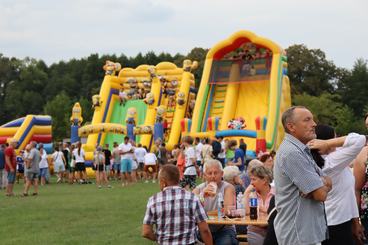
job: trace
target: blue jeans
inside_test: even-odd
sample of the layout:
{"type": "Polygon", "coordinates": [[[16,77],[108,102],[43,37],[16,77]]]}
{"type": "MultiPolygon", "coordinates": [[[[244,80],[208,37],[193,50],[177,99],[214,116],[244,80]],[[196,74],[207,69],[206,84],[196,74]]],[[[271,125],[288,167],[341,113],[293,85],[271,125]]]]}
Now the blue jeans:
{"type": "MultiPolygon", "coordinates": [[[[236,235],[235,228],[232,226],[224,226],[222,229],[218,230],[215,232],[211,232],[214,243],[214,244],[219,245],[237,245],[239,244],[237,238],[236,240],[236,235]]],[[[201,242],[202,240],[200,236],[200,234],[198,231],[198,237],[201,242]]]]}

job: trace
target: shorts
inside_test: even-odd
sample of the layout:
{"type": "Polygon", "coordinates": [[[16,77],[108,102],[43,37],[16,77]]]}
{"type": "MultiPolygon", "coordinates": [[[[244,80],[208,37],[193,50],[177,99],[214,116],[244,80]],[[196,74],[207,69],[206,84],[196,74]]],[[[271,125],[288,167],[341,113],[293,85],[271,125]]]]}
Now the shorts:
{"type": "Polygon", "coordinates": [[[114,163],[113,165],[113,169],[116,171],[120,172],[121,168],[121,163],[114,163]]]}
{"type": "Polygon", "coordinates": [[[132,160],[130,159],[122,159],[121,162],[121,172],[124,173],[128,172],[129,174],[132,170],[132,160]]]}
{"type": "Polygon", "coordinates": [[[182,181],[180,182],[180,186],[184,188],[184,187],[189,185],[190,188],[193,189],[196,187],[196,175],[184,175],[184,177],[182,181]]]}
{"type": "Polygon", "coordinates": [[[75,165],[75,171],[77,171],[81,172],[86,170],[85,165],[85,163],[83,162],[77,162],[75,165]]]}
{"type": "Polygon", "coordinates": [[[40,168],[40,177],[44,177],[45,178],[46,177],[48,168],[40,168]]]}
{"type": "Polygon", "coordinates": [[[105,170],[106,172],[110,172],[111,168],[111,165],[105,165],[105,170]]]}
{"type": "Polygon", "coordinates": [[[55,162],[54,165],[54,172],[56,173],[60,172],[64,172],[65,170],[65,168],[64,163],[59,162],[55,162]]]}
{"type": "Polygon", "coordinates": [[[36,173],[28,171],[26,175],[27,179],[27,180],[31,181],[37,179],[38,179],[38,173],[36,173]]]}
{"type": "Polygon", "coordinates": [[[75,168],[70,166],[69,167],[68,172],[70,173],[74,173],[75,172],[75,168]]]}
{"type": "Polygon", "coordinates": [[[138,169],[139,171],[143,171],[144,169],[144,162],[139,162],[138,165],[138,169]]]}
{"type": "Polygon", "coordinates": [[[100,164],[96,165],[96,171],[102,172],[103,170],[104,172],[104,165],[103,164],[100,164]]]}
{"type": "Polygon", "coordinates": [[[157,165],[144,165],[144,172],[151,173],[149,170],[150,166],[152,169],[152,173],[156,173],[157,171],[157,165]]]}
{"type": "Polygon", "coordinates": [[[14,184],[16,177],[16,173],[14,172],[7,172],[7,176],[8,184],[14,184]]]}
{"type": "Polygon", "coordinates": [[[198,160],[196,162],[198,167],[201,167],[202,165],[202,161],[198,160]]]}
{"type": "Polygon", "coordinates": [[[136,161],[134,160],[132,160],[132,170],[134,171],[138,169],[138,165],[136,161]]]}

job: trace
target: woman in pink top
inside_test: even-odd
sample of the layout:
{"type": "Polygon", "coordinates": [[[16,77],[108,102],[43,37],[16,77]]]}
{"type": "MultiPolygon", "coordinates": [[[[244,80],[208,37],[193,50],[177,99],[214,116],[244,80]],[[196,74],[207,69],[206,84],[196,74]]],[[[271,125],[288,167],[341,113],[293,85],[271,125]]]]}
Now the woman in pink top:
{"type": "MultiPolygon", "coordinates": [[[[258,199],[258,216],[267,216],[267,212],[271,198],[274,196],[274,191],[270,184],[273,179],[272,173],[269,169],[264,166],[257,166],[253,168],[248,173],[250,177],[251,183],[246,190],[244,194],[245,204],[247,214],[251,213],[250,212],[249,205],[249,195],[252,189],[255,188],[258,199]]],[[[248,241],[249,245],[254,245],[263,244],[263,242],[267,232],[267,227],[261,227],[253,225],[248,225],[248,241]]]]}

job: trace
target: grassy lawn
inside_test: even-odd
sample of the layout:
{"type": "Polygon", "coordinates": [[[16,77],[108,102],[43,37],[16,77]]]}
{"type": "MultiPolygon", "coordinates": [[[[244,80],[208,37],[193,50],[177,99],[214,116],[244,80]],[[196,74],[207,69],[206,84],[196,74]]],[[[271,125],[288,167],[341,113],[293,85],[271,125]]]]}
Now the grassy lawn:
{"type": "MultiPolygon", "coordinates": [[[[0,191],[0,244],[89,244],[154,244],[140,237],[141,226],[148,197],[159,191],[158,183],[152,184],[138,183],[128,187],[121,187],[119,183],[112,181],[113,189],[99,189],[93,184],[85,185],[51,184],[40,188],[39,196],[20,197],[19,195],[9,198],[4,196],[4,191],[0,191]]],[[[15,189],[16,194],[22,193],[23,184],[16,184],[15,189]]]]}

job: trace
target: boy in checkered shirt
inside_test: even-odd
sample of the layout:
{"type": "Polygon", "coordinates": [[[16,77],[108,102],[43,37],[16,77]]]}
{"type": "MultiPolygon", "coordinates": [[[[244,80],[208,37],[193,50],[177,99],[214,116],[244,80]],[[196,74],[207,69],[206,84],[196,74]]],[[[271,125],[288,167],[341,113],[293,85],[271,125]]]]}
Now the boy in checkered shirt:
{"type": "Polygon", "coordinates": [[[143,221],[142,236],[150,240],[155,241],[159,244],[195,244],[196,240],[196,227],[198,226],[201,237],[205,244],[212,244],[212,235],[206,222],[207,216],[198,198],[192,193],[187,191],[179,186],[179,171],[177,167],[173,165],[164,165],[159,172],[159,182],[161,191],[151,197],[148,202],[145,216],[143,221]],[[154,232],[153,227],[155,225],[156,231],[154,232]]]}

